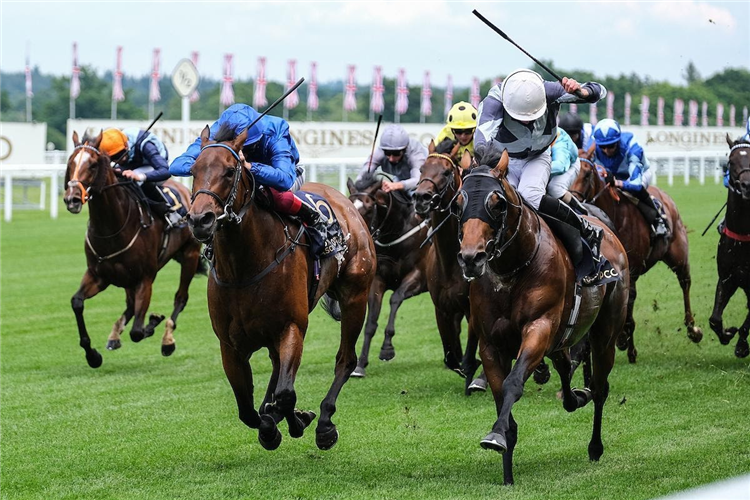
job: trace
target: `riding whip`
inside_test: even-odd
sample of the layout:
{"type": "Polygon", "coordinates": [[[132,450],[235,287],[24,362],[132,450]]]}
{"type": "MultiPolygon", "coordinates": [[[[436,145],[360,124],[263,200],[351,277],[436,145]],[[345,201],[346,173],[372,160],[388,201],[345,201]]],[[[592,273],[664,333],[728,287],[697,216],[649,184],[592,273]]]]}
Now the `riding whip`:
{"type": "Polygon", "coordinates": [[[368,173],[372,172],[371,171],[372,160],[374,155],[375,144],[376,144],[380,126],[381,124],[382,118],[382,114],[379,114],[375,135],[373,141],[373,143],[370,157],[368,167],[368,173]]]}
{"type": "MultiPolygon", "coordinates": [[[[516,47],[561,83],[562,83],[562,78],[556,73],[543,63],[537,59],[520,46],[499,28],[474,9],[472,13],[498,34],[516,47]]],[[[574,94],[581,99],[586,98],[579,89],[574,94]]]]}
{"type": "Polygon", "coordinates": [[[720,208],[719,212],[715,215],[706,228],[700,236],[704,236],[708,230],[713,224],[718,217],[727,205],[726,201],[725,204],[720,208]]]}
{"type": "Polygon", "coordinates": [[[248,130],[267,114],[280,103],[300,86],[304,82],[304,78],[300,78],[295,85],[290,88],[280,97],[275,101],[262,113],[244,130],[248,130]]]}
{"type": "Polygon", "coordinates": [[[146,132],[150,131],[150,130],[154,125],[163,115],[163,111],[160,111],[158,115],[154,118],[150,125],[146,128],[146,132]]]}

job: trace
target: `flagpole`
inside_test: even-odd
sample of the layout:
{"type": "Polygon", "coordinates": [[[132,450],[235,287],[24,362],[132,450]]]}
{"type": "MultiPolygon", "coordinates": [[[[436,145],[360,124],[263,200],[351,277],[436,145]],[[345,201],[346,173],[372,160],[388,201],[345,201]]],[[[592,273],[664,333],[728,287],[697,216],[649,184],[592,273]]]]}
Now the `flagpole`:
{"type": "Polygon", "coordinates": [[[32,119],[32,115],[31,98],[32,94],[30,90],[30,85],[29,85],[31,77],[30,58],[30,42],[27,42],[26,73],[27,71],[26,78],[27,87],[26,92],[26,121],[31,123],[32,119]]]}
{"type": "Polygon", "coordinates": [[[371,81],[371,85],[369,87],[369,97],[368,101],[369,113],[369,120],[371,123],[374,119],[374,113],[372,107],[372,88],[375,82],[371,81]]]}
{"type": "Polygon", "coordinates": [[[346,88],[348,81],[348,67],[345,66],[346,69],[345,74],[347,75],[343,81],[342,96],[343,96],[342,101],[342,113],[343,121],[346,122],[348,121],[348,117],[346,107],[346,88]]]}
{"type": "Polygon", "coordinates": [[[398,112],[398,95],[399,85],[398,76],[395,87],[394,113],[394,123],[398,124],[399,122],[400,124],[400,116],[398,112]]]}

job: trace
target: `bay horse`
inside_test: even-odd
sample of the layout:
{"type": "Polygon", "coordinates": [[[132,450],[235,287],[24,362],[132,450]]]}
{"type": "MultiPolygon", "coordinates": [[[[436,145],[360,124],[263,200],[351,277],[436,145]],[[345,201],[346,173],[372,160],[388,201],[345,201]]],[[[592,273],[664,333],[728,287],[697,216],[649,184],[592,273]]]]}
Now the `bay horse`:
{"type": "MultiPolygon", "coordinates": [[[[89,202],[89,221],[84,244],[87,268],[78,290],[70,300],[77,322],[81,346],[90,367],[97,368],[102,365],[102,356],[92,345],[83,317],[84,301],[104,290],[111,284],[126,289],[126,309],[114,325],[107,342],[107,350],[114,350],[121,347],[120,335],[131,318],[135,317],[130,333],[131,341],[138,342],[153,335],[155,328],[165,317],[152,313],[147,324],[143,326],[152,295],[152,285],[159,270],[172,259],[180,263],[181,269],[179,287],[175,295],[173,311],[167,322],[161,345],[161,353],[169,357],[176,349],[174,334],[178,316],[187,303],[190,282],[200,269],[200,243],[194,240],[188,227],[176,228],[166,231],[166,224],[162,217],[153,218],[134,190],[138,188],[132,182],[119,180],[110,165],[110,158],[99,149],[103,133],[93,138],[85,135],[80,142],[77,132],[73,132],[72,139],[75,146],[67,162],[64,201],[68,211],[74,214],[80,213],[84,204],[89,202]]],[[[179,193],[183,204],[190,207],[188,188],[169,179],[165,184],[175,188],[179,193]]]]}
{"type": "Polygon", "coordinates": [[[742,359],[750,354],[748,342],[748,333],[750,329],[750,310],[739,330],[735,327],[724,329],[722,317],[724,309],[738,288],[742,288],[747,298],[748,308],[750,309],[750,140],[733,140],[727,134],[727,142],[730,148],[728,167],[729,171],[729,182],[727,198],[727,211],[724,223],[720,230],[721,235],[716,256],[719,279],[717,283],[713,312],[708,323],[723,345],[727,345],[738,332],[739,334],[734,354],[742,359]]]}
{"type": "Polygon", "coordinates": [[[365,370],[369,363],[369,353],[371,342],[376,332],[383,299],[387,290],[393,290],[390,300],[390,312],[379,357],[382,361],[390,361],[396,356],[392,340],[395,334],[395,322],[397,312],[404,300],[427,291],[426,266],[433,252],[432,246],[419,247],[427,235],[428,222],[420,219],[414,211],[414,205],[408,194],[401,190],[385,192],[381,189],[382,181],[378,175],[366,175],[356,183],[348,179],[349,198],[367,223],[376,248],[377,264],[375,276],[370,290],[362,350],[352,376],[361,378],[366,375],[365,370]]]}
{"type": "Polygon", "coordinates": [[[670,232],[667,240],[661,238],[652,242],[648,225],[635,203],[628,200],[622,191],[606,184],[599,174],[596,166],[593,161],[595,144],[581,156],[581,168],[578,176],[568,191],[584,202],[590,203],[602,209],[615,225],[618,237],[627,251],[630,268],[630,284],[627,319],[622,337],[618,341],[618,348],[626,350],[630,364],[636,362],[637,352],[634,342],[635,321],[633,317],[633,309],[637,294],[636,287],[637,280],[661,260],[676,274],[683,293],[684,309],[684,323],[687,328],[687,335],[690,340],[696,343],[700,342],[703,335],[701,329],[696,326],[690,303],[691,278],[687,232],[674,202],[665,192],[654,186],[648,188],[649,194],[656,198],[664,208],[670,232]]]}
{"type": "Polygon", "coordinates": [[[258,438],[264,449],[273,450],[281,444],[281,435],[276,425],[286,418],[291,437],[299,438],[315,417],[313,412],[296,410],[295,381],[300,364],[310,311],[324,294],[329,313],[340,308],[341,334],[333,382],[320,407],[321,412],[316,431],[316,444],[321,449],[330,449],[338,441],[338,432],[331,420],[339,393],[356,366],[356,342],[365,318],[368,293],[375,271],[375,249],[364,221],[348,199],[334,189],[318,183],[305,184],[305,190],[323,196],[335,214],[344,236],[346,248],[343,254],[321,260],[319,268],[308,255],[308,238],[299,223],[282,217],[262,203],[264,198],[254,176],[244,167],[239,155],[247,136],[247,129],[238,135],[229,128],[220,128],[213,142],[208,125],[201,134],[201,151],[191,170],[193,177],[193,205],[188,214],[188,222],[196,238],[212,244],[214,259],[207,290],[209,313],[214,331],[219,340],[223,367],[235,396],[241,422],[259,431],[258,438]],[[273,369],[264,399],[258,412],[253,403],[254,387],[249,357],[262,348],[268,349],[273,369]]]}
{"type": "Polygon", "coordinates": [[[627,255],[618,238],[595,218],[588,219],[601,227],[604,234],[601,250],[621,279],[603,285],[581,287],[580,299],[576,299],[575,271],[568,253],[540,216],[525,203],[506,178],[508,162],[507,150],[500,155],[493,151],[485,154],[485,163],[493,166],[475,167],[467,177],[456,200],[456,209],[461,218],[459,262],[466,278],[470,280],[471,327],[478,334],[483,365],[495,402],[498,417],[491,431],[479,444],[484,448],[503,453],[504,484],[513,484],[512,457],[517,441],[517,424],[512,415],[512,408],[522,395],[525,382],[545,356],[551,358],[562,382],[563,406],[569,413],[594,400],[594,424],[588,451],[590,460],[599,460],[604,450],[601,438],[602,411],[609,391],[608,377],[614,363],[616,339],[625,324],[629,280],[627,255]],[[579,390],[570,388],[571,366],[568,347],[580,341],[588,330],[591,347],[593,370],[590,388],[579,390]],[[572,320],[571,310],[579,311],[577,321],[572,320]]]}

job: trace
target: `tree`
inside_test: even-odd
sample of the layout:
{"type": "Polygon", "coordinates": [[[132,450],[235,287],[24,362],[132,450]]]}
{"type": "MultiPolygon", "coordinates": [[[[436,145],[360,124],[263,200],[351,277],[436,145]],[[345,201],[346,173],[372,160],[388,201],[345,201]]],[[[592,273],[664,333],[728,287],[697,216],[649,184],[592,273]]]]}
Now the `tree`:
{"type": "Polygon", "coordinates": [[[701,80],[701,76],[691,59],[683,72],[683,76],[685,79],[688,85],[702,81],[701,80]]]}

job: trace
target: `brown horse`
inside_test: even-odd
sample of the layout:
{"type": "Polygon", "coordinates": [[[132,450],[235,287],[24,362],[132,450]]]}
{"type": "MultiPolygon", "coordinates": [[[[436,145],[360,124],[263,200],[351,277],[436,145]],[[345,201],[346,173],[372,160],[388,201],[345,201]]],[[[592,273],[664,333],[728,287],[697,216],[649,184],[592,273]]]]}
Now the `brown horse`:
{"type": "Polygon", "coordinates": [[[428,232],[427,221],[423,221],[415,214],[413,203],[409,195],[402,191],[385,192],[381,189],[382,181],[376,176],[365,176],[355,184],[348,179],[349,198],[368,224],[377,251],[377,269],[368,300],[368,312],[362,349],[353,377],[364,377],[369,361],[369,352],[372,339],[376,332],[384,295],[387,290],[393,290],[390,300],[390,313],[379,358],[385,361],[391,360],[396,356],[392,341],[395,334],[395,321],[397,312],[404,300],[427,291],[426,263],[434,258],[431,246],[420,247],[428,232]]]}
{"type": "MultiPolygon", "coordinates": [[[[163,320],[164,316],[152,314],[146,327],[143,322],[151,300],[153,282],[157,273],[169,260],[174,259],[181,264],[180,284],[174,300],[174,309],[167,323],[161,346],[162,354],[169,357],[175,350],[174,332],[177,318],[187,303],[190,282],[199,269],[200,255],[200,244],[194,240],[188,228],[173,229],[165,233],[165,222],[160,218],[153,218],[133,190],[138,188],[130,182],[119,182],[111,166],[109,157],[98,149],[102,139],[101,133],[95,138],[85,137],[80,142],[76,131],[72,136],[75,147],[68,160],[64,198],[68,211],[75,214],[80,213],[84,204],[89,201],[89,223],[86,235],[85,250],[88,268],[83,277],[80,287],[71,300],[78,326],[81,347],[85,350],[86,360],[93,369],[102,365],[102,356],[92,347],[83,317],[84,301],[94,296],[112,284],[126,290],[126,309],[114,325],[108,339],[107,350],[113,350],[121,347],[120,335],[131,318],[136,317],[130,332],[131,339],[136,342],[153,335],[155,327],[163,320]]],[[[189,207],[189,192],[185,186],[171,181],[166,182],[179,191],[182,203],[189,207]]]]}
{"type": "Polygon", "coordinates": [[[464,318],[469,319],[470,312],[469,299],[469,284],[463,277],[457,258],[459,251],[458,231],[459,221],[451,212],[451,204],[461,185],[461,173],[470,167],[471,156],[467,151],[459,164],[456,157],[459,145],[449,147],[441,145],[437,147],[431,142],[429,148],[429,154],[421,170],[421,176],[414,195],[416,211],[426,217],[429,215],[431,223],[431,235],[435,250],[435,259],[430,262],[428,287],[435,309],[437,325],[444,343],[446,366],[457,366],[461,359],[460,371],[466,378],[466,394],[470,393],[468,387],[479,364],[476,358],[477,338],[469,329],[465,354],[462,355],[462,348],[460,340],[461,323],[464,318]]]}
{"type": "MultiPolygon", "coordinates": [[[[543,220],[527,206],[506,178],[508,161],[507,151],[498,155],[487,152],[483,160],[495,167],[478,167],[465,177],[462,189],[456,200],[457,209],[461,216],[461,242],[459,260],[465,276],[470,280],[471,325],[479,337],[482,362],[495,402],[498,417],[491,431],[480,443],[482,447],[503,453],[504,483],[513,484],[512,457],[517,440],[517,427],[511,408],[522,395],[525,382],[546,355],[551,358],[562,382],[563,406],[568,411],[573,411],[593,400],[595,405],[593,431],[588,450],[590,460],[598,460],[604,451],[601,436],[602,411],[609,391],[608,376],[614,364],[616,338],[620,334],[626,318],[629,280],[627,254],[615,235],[605,227],[601,251],[621,278],[605,285],[582,287],[579,303],[576,297],[575,272],[568,253],[543,220]],[[581,340],[588,330],[592,353],[593,371],[590,389],[579,390],[570,388],[571,366],[568,348],[581,340]],[[580,311],[576,322],[572,318],[571,310],[580,311]]],[[[588,218],[593,223],[601,225],[595,218],[588,218]]]]}
{"type": "Polygon", "coordinates": [[[343,254],[322,260],[318,269],[308,255],[305,233],[298,223],[285,219],[261,205],[263,199],[254,177],[240,162],[239,153],[247,136],[246,130],[236,137],[230,129],[220,129],[215,138],[217,142],[209,141],[209,126],[201,134],[202,150],[191,170],[194,177],[193,204],[188,217],[193,233],[199,240],[212,242],[215,259],[208,286],[209,313],[214,331],[219,339],[224,370],[234,392],[241,422],[254,429],[259,429],[259,440],[263,447],[270,450],[279,447],[282,438],[276,424],[286,418],[291,437],[300,437],[315,417],[315,413],[296,410],[295,378],[300,365],[309,312],[324,294],[333,311],[340,303],[341,335],[333,383],[321,404],[321,413],[316,432],[316,445],[322,449],[330,449],[338,439],[338,431],[330,419],[335,412],[338,394],[356,366],[355,345],[365,318],[368,293],[375,271],[375,250],[366,225],[349,200],[334,189],[321,184],[306,184],[305,189],[323,196],[335,214],[345,236],[346,248],[343,254]],[[273,372],[259,413],[253,405],[253,379],[249,360],[252,354],[262,348],[267,348],[272,362],[273,372]]]}
{"type": "Polygon", "coordinates": [[[750,353],[748,342],[748,334],[750,330],[750,311],[739,329],[735,327],[724,330],[722,317],[724,309],[739,287],[745,292],[750,310],[750,141],[744,140],[733,140],[727,135],[730,152],[728,165],[729,173],[729,185],[726,218],[720,230],[721,234],[717,252],[717,263],[719,279],[717,283],[714,307],[709,323],[723,345],[727,345],[738,331],[739,334],[735,350],[735,356],[742,358],[747,357],[750,353]]]}
{"type": "Polygon", "coordinates": [[[599,175],[593,161],[594,145],[581,158],[581,168],[578,176],[569,190],[582,201],[590,203],[602,209],[615,225],[618,237],[627,251],[630,265],[630,286],[627,319],[623,335],[618,341],[618,348],[627,350],[629,362],[636,363],[637,352],[634,342],[635,321],[633,317],[633,308],[637,293],[636,288],[637,280],[661,260],[676,274],[683,292],[684,306],[684,321],[689,339],[697,343],[702,340],[702,330],[696,326],[690,303],[690,291],[691,281],[687,233],[674,201],[663,191],[653,186],[648,188],[649,193],[660,201],[666,213],[665,219],[671,230],[667,241],[663,238],[651,241],[649,228],[643,216],[635,203],[631,202],[623,192],[606,184],[599,175]]]}

